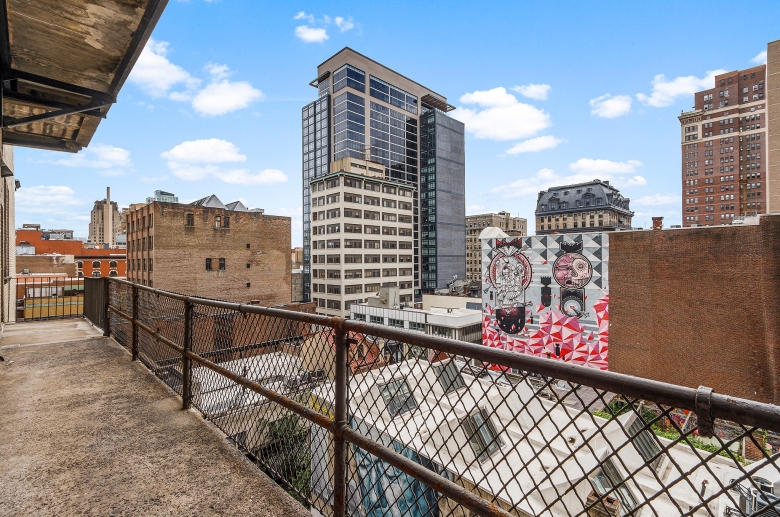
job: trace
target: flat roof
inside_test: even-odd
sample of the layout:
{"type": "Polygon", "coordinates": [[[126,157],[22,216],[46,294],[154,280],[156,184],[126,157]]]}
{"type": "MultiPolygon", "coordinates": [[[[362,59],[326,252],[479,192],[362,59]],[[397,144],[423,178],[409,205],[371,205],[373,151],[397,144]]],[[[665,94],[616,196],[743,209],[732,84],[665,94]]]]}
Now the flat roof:
{"type": "MultiPolygon", "coordinates": [[[[323,62],[317,67],[319,73],[319,68],[340,54],[349,51],[364,59],[369,61],[403,78],[440,97],[446,103],[446,97],[438,93],[416,81],[415,81],[404,75],[399,73],[383,64],[364,55],[347,46],[331,56],[323,62]]],[[[319,74],[320,78],[323,74],[319,74]]]]}

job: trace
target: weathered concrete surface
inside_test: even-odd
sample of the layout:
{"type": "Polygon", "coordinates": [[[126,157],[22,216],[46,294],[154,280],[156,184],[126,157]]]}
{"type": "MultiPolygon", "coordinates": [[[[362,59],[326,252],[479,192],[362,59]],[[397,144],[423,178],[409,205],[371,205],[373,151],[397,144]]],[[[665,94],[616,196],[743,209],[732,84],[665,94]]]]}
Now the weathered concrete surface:
{"type": "Polygon", "coordinates": [[[6,360],[0,364],[0,516],[47,516],[84,515],[169,516],[232,515],[249,516],[301,516],[310,514],[233,448],[216,429],[195,413],[180,410],[180,400],[138,363],[131,363],[129,354],[113,340],[101,337],[83,337],[96,331],[90,327],[73,326],[73,321],[9,324],[0,340],[0,353],[6,360]],[[62,338],[77,336],[77,341],[53,343],[48,341],[62,324],[62,338]]]}
{"type": "Polygon", "coordinates": [[[93,326],[86,320],[82,318],[67,319],[13,324],[5,325],[0,338],[0,349],[21,345],[57,343],[102,336],[103,330],[93,326]]]}

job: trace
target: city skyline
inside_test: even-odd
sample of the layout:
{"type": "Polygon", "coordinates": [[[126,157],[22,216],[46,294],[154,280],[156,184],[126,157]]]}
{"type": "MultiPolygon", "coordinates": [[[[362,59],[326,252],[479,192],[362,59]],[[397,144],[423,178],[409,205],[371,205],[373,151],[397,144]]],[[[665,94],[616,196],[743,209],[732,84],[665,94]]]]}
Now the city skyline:
{"type": "Polygon", "coordinates": [[[115,107],[88,149],[74,156],[17,148],[17,169],[23,187],[17,192],[18,224],[37,222],[46,227],[73,227],[78,237],[86,237],[89,209],[108,184],[120,206],[142,201],[156,189],[174,192],[185,202],[193,201],[205,188],[224,198],[238,198],[269,213],[293,217],[293,245],[301,244],[300,157],[299,105],[311,99],[311,69],[346,45],[434,88],[458,108],[450,114],[466,123],[466,205],[468,214],[505,210],[532,221],[537,192],[553,185],[593,179],[611,180],[632,202],[636,225],[649,227],[651,215],[665,216],[665,224],[681,224],[679,177],[679,111],[693,107],[693,93],[711,86],[713,72],[745,69],[757,65],[768,41],[776,39],[777,14],[769,8],[751,24],[751,32],[715,54],[688,44],[687,20],[701,15],[702,7],[620,8],[609,13],[572,8],[555,19],[557,39],[548,44],[552,21],[526,26],[524,19],[544,20],[535,6],[512,6],[483,14],[466,28],[468,6],[435,11],[441,27],[431,27],[424,20],[436,8],[424,6],[414,18],[391,12],[377,23],[376,7],[302,4],[287,12],[276,12],[268,5],[192,2],[170,4],[115,107]],[[406,58],[412,46],[426,46],[440,55],[434,64],[406,58]],[[182,26],[202,26],[206,37],[180,32],[182,26]],[[257,35],[249,22],[266,19],[268,29],[257,35]],[[395,18],[404,22],[404,32],[386,30],[395,18]],[[416,42],[406,42],[402,32],[414,33],[416,42]],[[450,29],[463,29],[455,39],[450,29]],[[509,29],[520,22],[521,31],[509,29]]]}

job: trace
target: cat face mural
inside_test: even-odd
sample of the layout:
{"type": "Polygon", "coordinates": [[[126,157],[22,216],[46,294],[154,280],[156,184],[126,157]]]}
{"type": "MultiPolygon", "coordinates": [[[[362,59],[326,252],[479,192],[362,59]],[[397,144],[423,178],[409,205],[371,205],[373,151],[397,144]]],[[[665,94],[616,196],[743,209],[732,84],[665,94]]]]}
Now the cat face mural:
{"type": "Polygon", "coordinates": [[[483,343],[488,346],[560,360],[568,361],[601,369],[608,368],[608,338],[609,330],[607,269],[608,259],[608,234],[598,233],[575,234],[483,240],[483,343]]]}

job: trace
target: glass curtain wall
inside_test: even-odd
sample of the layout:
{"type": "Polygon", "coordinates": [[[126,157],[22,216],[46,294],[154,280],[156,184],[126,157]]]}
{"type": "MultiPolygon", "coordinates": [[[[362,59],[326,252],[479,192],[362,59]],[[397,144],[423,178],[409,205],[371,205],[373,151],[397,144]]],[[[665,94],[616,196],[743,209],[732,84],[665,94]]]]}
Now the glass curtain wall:
{"type": "Polygon", "coordinates": [[[330,109],[329,78],[318,84],[318,99],[302,108],[302,146],[303,166],[302,171],[303,189],[303,298],[305,302],[311,301],[311,226],[310,181],[315,178],[327,174],[329,166],[330,147],[329,142],[330,109]]]}

